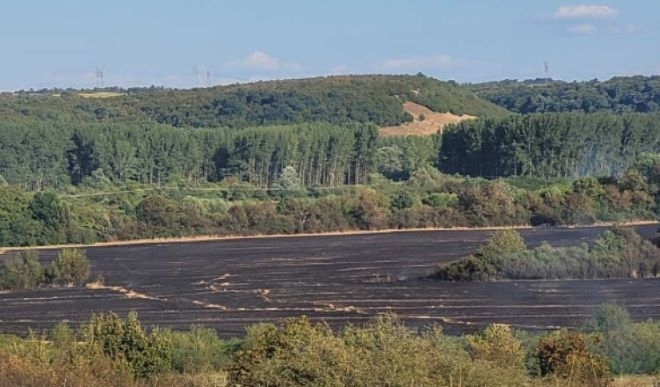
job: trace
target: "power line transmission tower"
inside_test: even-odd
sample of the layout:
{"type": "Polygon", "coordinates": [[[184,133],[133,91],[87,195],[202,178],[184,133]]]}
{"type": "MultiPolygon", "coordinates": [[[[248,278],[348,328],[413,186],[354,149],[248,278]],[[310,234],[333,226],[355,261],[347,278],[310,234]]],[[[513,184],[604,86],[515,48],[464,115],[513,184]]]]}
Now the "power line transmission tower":
{"type": "Polygon", "coordinates": [[[206,86],[209,87],[211,86],[211,79],[212,75],[210,70],[207,70],[206,73],[206,86]]]}
{"type": "Polygon", "coordinates": [[[96,87],[101,87],[101,89],[104,85],[104,76],[103,69],[98,67],[97,66],[95,76],[96,74],[96,87]]]}
{"type": "Polygon", "coordinates": [[[193,67],[194,86],[194,87],[198,87],[199,85],[199,70],[197,66],[195,64],[193,67]]]}

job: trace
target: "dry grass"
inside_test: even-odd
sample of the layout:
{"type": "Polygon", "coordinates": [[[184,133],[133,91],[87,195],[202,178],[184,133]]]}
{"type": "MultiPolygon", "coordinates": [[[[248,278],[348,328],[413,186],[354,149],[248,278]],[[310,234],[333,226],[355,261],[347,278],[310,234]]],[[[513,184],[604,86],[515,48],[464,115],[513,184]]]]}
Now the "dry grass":
{"type": "Polygon", "coordinates": [[[130,299],[139,299],[156,300],[160,300],[159,298],[148,296],[148,295],[118,286],[109,286],[104,284],[100,281],[94,281],[96,282],[87,283],[85,287],[92,290],[111,290],[123,294],[125,298],[130,299]]]}
{"type": "Polygon", "coordinates": [[[660,386],[660,376],[636,375],[628,375],[624,376],[616,377],[612,383],[612,387],[653,387],[660,386]]]}
{"type": "Polygon", "coordinates": [[[111,98],[120,96],[124,95],[122,93],[112,92],[87,92],[83,93],[79,93],[79,97],[80,96],[84,98],[96,99],[100,99],[111,98]]]}
{"type": "Polygon", "coordinates": [[[467,115],[460,116],[449,113],[440,113],[434,112],[424,106],[411,102],[405,102],[403,105],[403,110],[413,117],[413,122],[400,125],[380,128],[380,134],[383,136],[401,136],[416,135],[421,136],[430,135],[438,132],[442,132],[445,126],[470,119],[475,119],[478,117],[467,115]]]}

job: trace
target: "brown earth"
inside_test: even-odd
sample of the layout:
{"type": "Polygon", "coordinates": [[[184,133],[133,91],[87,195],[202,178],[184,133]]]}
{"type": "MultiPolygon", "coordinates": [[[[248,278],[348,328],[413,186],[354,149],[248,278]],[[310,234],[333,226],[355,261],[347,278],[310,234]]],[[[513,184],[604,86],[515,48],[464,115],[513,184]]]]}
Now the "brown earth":
{"type": "Polygon", "coordinates": [[[386,136],[430,135],[439,132],[441,133],[445,126],[470,119],[476,119],[477,117],[465,114],[460,116],[449,113],[440,113],[434,112],[426,107],[412,102],[405,102],[403,105],[403,110],[413,117],[413,122],[395,126],[384,127],[380,128],[380,135],[386,136]],[[424,120],[419,120],[421,116],[424,120]]]}

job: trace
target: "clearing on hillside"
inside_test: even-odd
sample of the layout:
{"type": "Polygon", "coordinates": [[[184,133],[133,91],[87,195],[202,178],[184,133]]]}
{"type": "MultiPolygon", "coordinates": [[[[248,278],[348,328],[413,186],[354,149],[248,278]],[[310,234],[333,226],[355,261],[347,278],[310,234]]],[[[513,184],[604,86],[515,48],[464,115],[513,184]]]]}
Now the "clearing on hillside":
{"type": "Polygon", "coordinates": [[[383,136],[398,136],[421,135],[421,136],[430,135],[441,131],[447,125],[460,122],[464,120],[475,119],[478,117],[465,114],[459,116],[451,113],[440,113],[434,112],[426,107],[416,103],[408,101],[403,104],[404,111],[413,117],[413,122],[403,124],[395,126],[381,127],[379,132],[383,136]]]}
{"type": "Polygon", "coordinates": [[[79,93],[78,95],[84,98],[94,98],[98,99],[111,98],[121,96],[125,94],[117,92],[112,92],[100,91],[98,92],[89,92],[79,93]]]}

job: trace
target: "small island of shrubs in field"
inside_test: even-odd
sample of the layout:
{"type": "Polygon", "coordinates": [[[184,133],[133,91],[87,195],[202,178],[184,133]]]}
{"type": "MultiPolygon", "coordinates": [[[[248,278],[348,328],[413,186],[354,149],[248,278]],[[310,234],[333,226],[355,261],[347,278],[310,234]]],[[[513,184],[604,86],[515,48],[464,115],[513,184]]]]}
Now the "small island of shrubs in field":
{"type": "Polygon", "coordinates": [[[585,279],[608,278],[638,278],[657,277],[660,273],[660,249],[630,228],[614,228],[605,232],[591,246],[585,243],[578,246],[562,247],[553,247],[546,243],[532,249],[527,248],[521,235],[515,230],[497,231],[489,242],[474,254],[453,262],[441,265],[430,277],[437,279],[455,281],[485,281],[539,279],[585,279]]]}
{"type": "Polygon", "coordinates": [[[45,266],[40,262],[38,252],[34,250],[22,250],[17,256],[6,259],[0,268],[0,290],[19,290],[30,289],[42,286],[51,286],[55,285],[68,286],[74,285],[79,286],[84,285],[90,276],[90,263],[85,253],[77,249],[63,249],[51,263],[45,266]]]}

